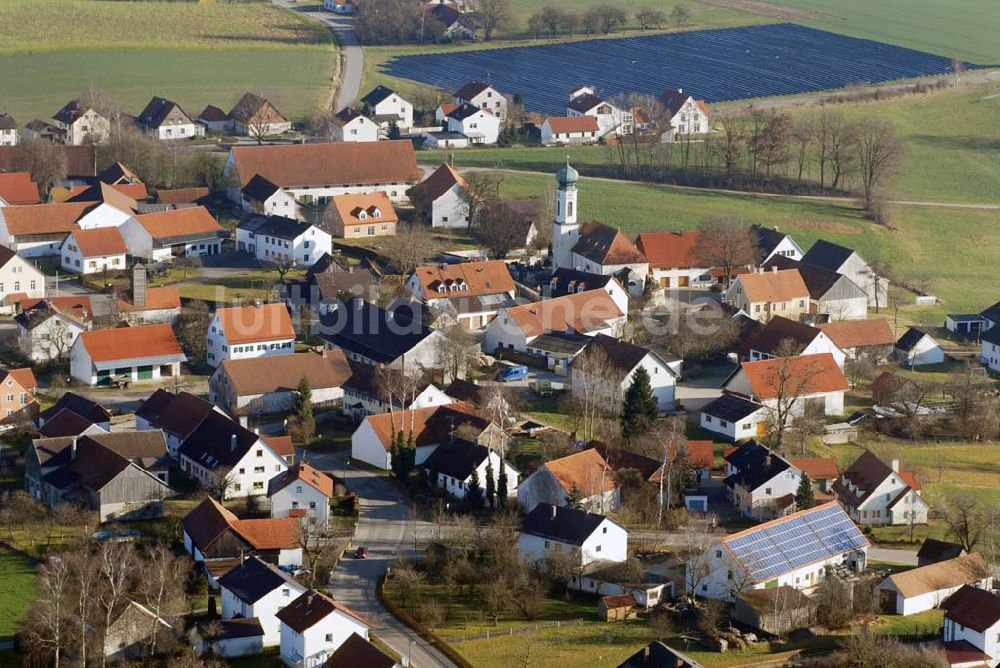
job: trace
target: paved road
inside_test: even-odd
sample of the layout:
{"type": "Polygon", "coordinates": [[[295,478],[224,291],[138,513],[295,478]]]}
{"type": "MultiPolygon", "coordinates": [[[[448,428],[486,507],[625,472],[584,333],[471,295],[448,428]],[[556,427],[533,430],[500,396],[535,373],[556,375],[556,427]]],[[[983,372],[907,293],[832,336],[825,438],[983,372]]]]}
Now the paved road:
{"type": "Polygon", "coordinates": [[[874,561],[913,566],[917,566],[917,553],[912,551],[896,549],[882,548],[873,546],[868,549],[868,557],[869,561],[874,561]]]}
{"type": "MultiPolygon", "coordinates": [[[[335,598],[373,621],[374,633],[415,668],[452,668],[454,664],[417,634],[390,614],[379,601],[376,594],[376,583],[394,558],[414,555],[414,535],[429,535],[431,524],[410,520],[410,509],[406,499],[396,488],[391,479],[376,475],[366,470],[346,468],[347,486],[361,497],[361,513],[355,536],[355,544],[369,547],[369,557],[364,560],[344,559],[331,576],[330,589],[335,598]]],[[[344,460],[347,453],[326,454],[306,453],[307,460],[314,466],[344,475],[344,460]]]]}
{"type": "Polygon", "coordinates": [[[307,11],[297,6],[294,0],[271,0],[277,5],[307,14],[327,26],[333,33],[343,53],[339,82],[334,83],[327,100],[327,106],[332,108],[335,112],[351,105],[358,98],[363,76],[363,53],[354,26],[354,19],[325,11],[307,11]]]}

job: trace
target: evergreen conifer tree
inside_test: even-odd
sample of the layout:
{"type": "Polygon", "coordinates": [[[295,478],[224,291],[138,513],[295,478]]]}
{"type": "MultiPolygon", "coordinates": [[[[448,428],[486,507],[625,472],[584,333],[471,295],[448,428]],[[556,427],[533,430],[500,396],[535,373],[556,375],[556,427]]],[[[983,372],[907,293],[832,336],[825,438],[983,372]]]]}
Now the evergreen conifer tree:
{"type": "Polygon", "coordinates": [[[468,486],[466,493],[465,499],[472,507],[477,509],[483,506],[483,490],[480,482],[478,470],[474,468],[470,476],[468,486]]]}
{"type": "Polygon", "coordinates": [[[498,504],[501,509],[505,509],[507,507],[508,497],[507,499],[508,480],[505,463],[505,461],[501,456],[497,481],[497,489],[499,490],[498,499],[498,504]]]}
{"type": "Polygon", "coordinates": [[[486,502],[487,501],[491,509],[496,507],[496,481],[494,477],[494,471],[491,460],[488,456],[485,471],[486,478],[485,485],[486,502]]]}
{"type": "Polygon", "coordinates": [[[621,425],[622,435],[626,440],[630,440],[652,429],[658,417],[658,402],[652,391],[649,374],[643,367],[639,366],[625,395],[621,416],[621,425]]]}
{"type": "Polygon", "coordinates": [[[805,510],[811,508],[815,505],[815,495],[810,478],[806,475],[802,474],[799,485],[796,492],[796,502],[798,510],[805,510]]]}

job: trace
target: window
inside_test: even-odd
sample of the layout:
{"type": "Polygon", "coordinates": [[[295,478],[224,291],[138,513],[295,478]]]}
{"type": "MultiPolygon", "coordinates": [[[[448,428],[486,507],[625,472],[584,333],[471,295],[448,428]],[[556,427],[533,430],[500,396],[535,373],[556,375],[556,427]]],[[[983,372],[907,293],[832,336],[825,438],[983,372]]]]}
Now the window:
{"type": "Polygon", "coordinates": [[[742,425],[741,426],[742,429],[747,430],[751,428],[752,427],[752,423],[747,422],[742,425]]]}
{"type": "Polygon", "coordinates": [[[233,487],[234,487],[234,491],[241,491],[241,484],[239,483],[235,483],[233,487]]]}
{"type": "Polygon", "coordinates": [[[240,468],[239,471],[240,475],[245,474],[245,468],[240,468]]]}
{"type": "Polygon", "coordinates": [[[599,552],[598,553],[602,551],[602,547],[601,545],[597,545],[595,549],[595,552],[599,552]]]}
{"type": "Polygon", "coordinates": [[[767,495],[771,495],[772,493],[772,488],[768,487],[769,488],[765,488],[765,494],[767,495]]]}
{"type": "Polygon", "coordinates": [[[544,541],[544,545],[545,549],[547,549],[551,546],[550,545],[549,541],[545,540],[547,541],[544,541]]]}
{"type": "Polygon", "coordinates": [[[704,421],[707,423],[711,423],[713,422],[713,418],[712,417],[708,415],[704,415],[704,421]]]}
{"type": "Polygon", "coordinates": [[[253,489],[256,490],[262,490],[263,488],[263,482],[258,481],[253,483],[253,489]]]}
{"type": "Polygon", "coordinates": [[[702,592],[707,592],[708,588],[707,584],[702,584],[701,587],[702,592]]]}
{"type": "Polygon", "coordinates": [[[264,466],[257,466],[255,467],[254,468],[254,473],[264,473],[266,469],[265,468],[264,466]]]}
{"type": "Polygon", "coordinates": [[[333,634],[326,634],[325,637],[325,642],[330,643],[332,642],[333,638],[333,634]]]}
{"type": "Polygon", "coordinates": [[[725,420],[720,419],[719,422],[720,427],[722,427],[724,428],[728,426],[728,422],[725,420]]]}
{"type": "Polygon", "coordinates": [[[311,501],[309,504],[309,508],[313,510],[317,509],[316,508],[316,503],[315,501],[311,501]]]}
{"type": "Polygon", "coordinates": [[[262,457],[263,455],[263,451],[262,449],[258,449],[256,452],[256,457],[262,457]]]}
{"type": "Polygon", "coordinates": [[[288,588],[283,588],[282,591],[282,597],[286,598],[290,597],[290,589],[288,588]]]}
{"type": "Polygon", "coordinates": [[[717,550],[716,549],[715,554],[716,559],[721,559],[722,557],[722,552],[721,550],[717,550]]]}
{"type": "Polygon", "coordinates": [[[296,488],[296,493],[302,493],[303,489],[302,485],[297,485],[296,488]]]}
{"type": "Polygon", "coordinates": [[[602,533],[607,534],[607,527],[603,527],[602,529],[602,533]]]}
{"type": "Polygon", "coordinates": [[[291,505],[292,509],[296,509],[300,506],[299,505],[298,501],[293,501],[291,505]]]}

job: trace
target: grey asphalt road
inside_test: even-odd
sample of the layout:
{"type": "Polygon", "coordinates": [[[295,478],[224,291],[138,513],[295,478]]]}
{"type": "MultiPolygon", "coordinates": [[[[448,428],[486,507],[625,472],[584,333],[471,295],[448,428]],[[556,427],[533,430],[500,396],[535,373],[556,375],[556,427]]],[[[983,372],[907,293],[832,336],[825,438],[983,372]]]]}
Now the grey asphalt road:
{"type": "Polygon", "coordinates": [[[915,566],[917,565],[917,553],[911,551],[896,549],[882,548],[873,546],[868,549],[868,560],[896,564],[915,566]]]}
{"type": "MultiPolygon", "coordinates": [[[[343,52],[339,84],[334,87],[336,91],[336,100],[331,93],[329,101],[335,112],[354,103],[359,94],[363,76],[363,52],[354,29],[354,19],[329,12],[321,11],[309,11],[308,15],[326,25],[333,33],[343,52]]],[[[286,8],[305,13],[303,8],[299,8],[294,0],[271,0],[276,4],[286,8]]]]}
{"type": "MultiPolygon", "coordinates": [[[[353,545],[366,545],[369,549],[368,559],[344,558],[331,576],[329,590],[335,598],[374,622],[374,633],[414,668],[452,668],[454,664],[417,634],[390,614],[379,601],[376,592],[377,582],[396,557],[414,555],[415,538],[432,530],[429,524],[412,520],[408,502],[389,478],[356,468],[346,468],[347,486],[361,497],[361,512],[353,545]]],[[[306,452],[306,459],[317,468],[334,472],[339,476],[345,475],[345,460],[347,453],[323,454],[306,452]]]]}

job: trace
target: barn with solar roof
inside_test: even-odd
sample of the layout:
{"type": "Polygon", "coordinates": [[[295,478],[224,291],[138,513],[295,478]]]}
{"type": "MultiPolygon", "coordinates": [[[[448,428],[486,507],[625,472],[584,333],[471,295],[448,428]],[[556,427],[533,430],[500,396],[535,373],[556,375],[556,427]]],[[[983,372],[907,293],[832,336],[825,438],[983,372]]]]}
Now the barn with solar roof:
{"type": "Polygon", "coordinates": [[[748,589],[766,589],[788,586],[809,594],[825,578],[830,576],[831,569],[864,570],[870,543],[842,508],[835,501],[795,513],[725,537],[687,563],[687,591],[703,598],[732,600],[748,589]]]}

